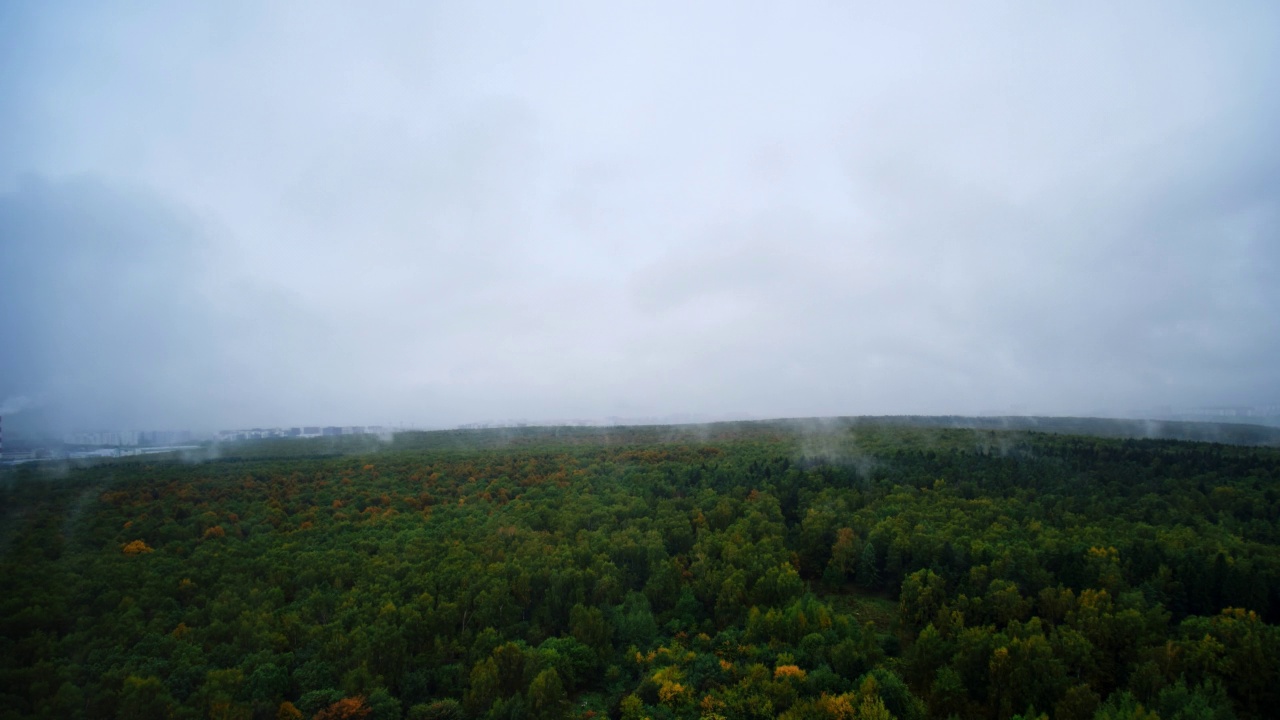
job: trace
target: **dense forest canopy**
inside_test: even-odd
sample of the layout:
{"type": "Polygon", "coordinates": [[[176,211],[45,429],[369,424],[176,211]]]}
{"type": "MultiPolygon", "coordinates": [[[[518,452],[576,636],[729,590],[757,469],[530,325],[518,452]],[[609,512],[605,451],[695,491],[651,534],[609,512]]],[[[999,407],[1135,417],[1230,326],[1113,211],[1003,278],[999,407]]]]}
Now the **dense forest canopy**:
{"type": "Polygon", "coordinates": [[[31,465],[1,470],[0,718],[835,718],[1260,718],[1280,708],[1280,449],[897,422],[732,424],[699,428],[530,429],[401,434],[388,443],[265,442],[232,447],[210,462],[120,461],[75,468],[31,465]]]}

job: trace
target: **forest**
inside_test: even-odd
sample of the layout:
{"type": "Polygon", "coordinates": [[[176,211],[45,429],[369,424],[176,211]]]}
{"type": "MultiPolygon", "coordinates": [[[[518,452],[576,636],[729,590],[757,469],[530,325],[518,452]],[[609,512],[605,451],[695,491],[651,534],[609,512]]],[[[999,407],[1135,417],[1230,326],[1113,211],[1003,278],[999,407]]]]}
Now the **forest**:
{"type": "Polygon", "coordinates": [[[148,457],[77,466],[30,464],[0,470],[0,718],[437,719],[654,718],[920,719],[924,718],[1213,719],[1272,717],[1280,701],[1280,450],[1272,447],[1056,432],[870,421],[839,423],[739,423],[685,428],[525,429],[399,434],[387,442],[266,441],[226,447],[200,462],[148,457]]]}

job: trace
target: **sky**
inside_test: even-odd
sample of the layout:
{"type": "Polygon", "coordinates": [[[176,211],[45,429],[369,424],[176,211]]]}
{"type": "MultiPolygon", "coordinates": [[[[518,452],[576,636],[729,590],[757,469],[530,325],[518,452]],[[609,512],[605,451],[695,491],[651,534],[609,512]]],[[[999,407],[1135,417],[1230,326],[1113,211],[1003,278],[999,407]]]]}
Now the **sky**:
{"type": "Polygon", "coordinates": [[[1280,402],[1280,4],[1272,2],[809,2],[346,2],[52,2],[0,4],[0,400],[7,430],[209,429],[302,424],[452,425],[482,421],[985,413],[1126,414],[1162,407],[1280,402]]]}

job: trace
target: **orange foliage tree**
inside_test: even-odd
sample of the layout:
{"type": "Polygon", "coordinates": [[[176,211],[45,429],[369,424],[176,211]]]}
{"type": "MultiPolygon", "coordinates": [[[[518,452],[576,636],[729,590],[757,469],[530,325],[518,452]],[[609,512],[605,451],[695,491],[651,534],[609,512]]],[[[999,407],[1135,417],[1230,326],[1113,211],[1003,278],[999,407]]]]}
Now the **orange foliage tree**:
{"type": "Polygon", "coordinates": [[[371,709],[366,705],[364,696],[357,696],[342,699],[325,708],[315,715],[315,720],[362,720],[370,715],[371,709]]]}
{"type": "Polygon", "coordinates": [[[123,553],[130,555],[135,555],[153,552],[153,548],[149,547],[143,540],[139,539],[131,542],[123,546],[123,553]]]}

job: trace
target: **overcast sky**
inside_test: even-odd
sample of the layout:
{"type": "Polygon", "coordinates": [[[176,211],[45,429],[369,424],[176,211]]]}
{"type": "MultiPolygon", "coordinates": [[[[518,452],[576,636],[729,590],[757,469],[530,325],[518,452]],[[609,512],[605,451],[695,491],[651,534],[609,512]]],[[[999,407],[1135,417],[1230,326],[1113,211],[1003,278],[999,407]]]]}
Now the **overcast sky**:
{"type": "Polygon", "coordinates": [[[282,424],[452,424],[486,420],[665,416],[1036,413],[1075,414],[1197,404],[1260,404],[1280,401],[1280,10],[1276,2],[795,2],[331,3],[307,2],[41,2],[0,4],[0,400],[30,419],[60,429],[224,428],[282,424]]]}

